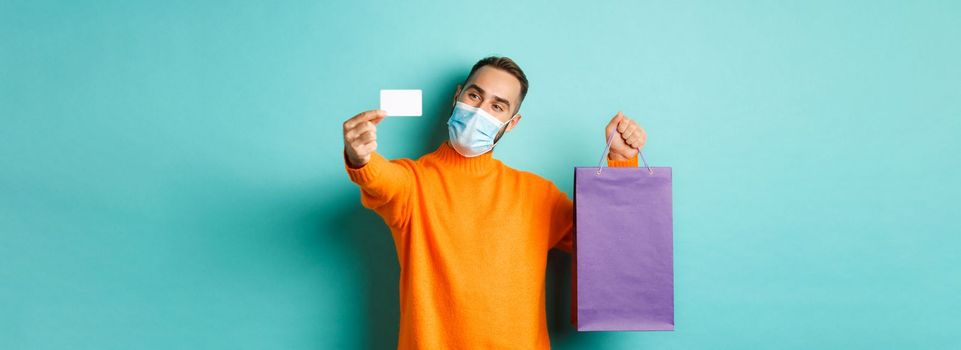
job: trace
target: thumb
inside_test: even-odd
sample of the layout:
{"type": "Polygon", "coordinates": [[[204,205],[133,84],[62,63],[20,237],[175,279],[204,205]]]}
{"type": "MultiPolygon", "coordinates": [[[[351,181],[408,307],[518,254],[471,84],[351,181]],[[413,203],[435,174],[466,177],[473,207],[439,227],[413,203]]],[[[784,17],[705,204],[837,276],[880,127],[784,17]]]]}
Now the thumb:
{"type": "Polygon", "coordinates": [[[385,119],[387,112],[383,110],[378,110],[377,114],[374,118],[370,120],[371,123],[376,126],[378,123],[385,119]]]}

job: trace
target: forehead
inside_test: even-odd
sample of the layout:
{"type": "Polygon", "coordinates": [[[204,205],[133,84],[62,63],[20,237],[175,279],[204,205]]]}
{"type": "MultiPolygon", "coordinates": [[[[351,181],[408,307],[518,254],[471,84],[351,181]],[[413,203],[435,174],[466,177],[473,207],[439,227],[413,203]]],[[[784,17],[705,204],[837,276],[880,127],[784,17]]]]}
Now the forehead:
{"type": "Polygon", "coordinates": [[[475,71],[467,83],[465,87],[471,84],[475,84],[489,94],[501,97],[509,100],[514,104],[517,102],[520,96],[521,85],[519,80],[508,72],[489,66],[484,66],[475,71]]]}

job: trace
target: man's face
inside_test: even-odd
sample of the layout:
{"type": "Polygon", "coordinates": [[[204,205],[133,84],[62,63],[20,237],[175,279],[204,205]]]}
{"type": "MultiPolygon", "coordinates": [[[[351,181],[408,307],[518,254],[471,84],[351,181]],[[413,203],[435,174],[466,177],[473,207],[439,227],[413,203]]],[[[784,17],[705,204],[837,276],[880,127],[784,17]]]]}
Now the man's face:
{"type": "MultiPolygon", "coordinates": [[[[472,106],[481,108],[502,122],[507,122],[514,115],[520,101],[521,85],[517,78],[505,71],[489,66],[484,66],[475,71],[463,87],[459,86],[454,97],[456,102],[461,102],[472,106]]],[[[507,128],[512,128],[519,116],[507,128]]]]}

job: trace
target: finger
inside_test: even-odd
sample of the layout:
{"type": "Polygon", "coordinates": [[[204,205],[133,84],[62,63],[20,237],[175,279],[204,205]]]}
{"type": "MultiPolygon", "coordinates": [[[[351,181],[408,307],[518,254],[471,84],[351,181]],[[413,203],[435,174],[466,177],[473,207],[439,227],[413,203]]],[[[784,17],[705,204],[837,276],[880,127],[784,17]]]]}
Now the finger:
{"type": "Polygon", "coordinates": [[[376,132],[372,131],[368,131],[358,136],[353,142],[356,145],[361,146],[376,140],[376,132]]]}
{"type": "Polygon", "coordinates": [[[627,140],[631,138],[632,136],[637,134],[637,128],[635,124],[631,124],[626,131],[621,134],[623,139],[627,140]]]}
{"type": "Polygon", "coordinates": [[[631,131],[627,132],[625,138],[637,136],[646,137],[646,132],[643,127],[642,127],[638,124],[635,122],[633,122],[631,127],[631,131]]]}
{"type": "Polygon", "coordinates": [[[344,123],[344,127],[345,131],[351,129],[359,123],[369,121],[376,119],[380,120],[381,119],[386,116],[386,111],[377,109],[379,110],[371,110],[363,112],[349,119],[344,123]]]}
{"type": "Polygon", "coordinates": [[[362,146],[361,145],[361,149],[364,153],[365,154],[369,154],[375,152],[377,148],[377,143],[376,141],[372,141],[368,143],[362,146]]]}
{"type": "Polygon", "coordinates": [[[358,157],[363,158],[368,156],[376,150],[377,143],[376,140],[365,144],[361,144],[359,143],[355,146],[351,146],[355,153],[358,157]]]}
{"type": "Polygon", "coordinates": [[[376,132],[376,128],[373,123],[368,121],[369,122],[364,122],[360,124],[353,130],[352,130],[354,137],[359,136],[367,132],[372,132],[370,131],[376,132]]]}
{"type": "Polygon", "coordinates": [[[642,148],[646,143],[646,136],[641,136],[638,142],[638,149],[642,148]]]}
{"type": "Polygon", "coordinates": [[[365,122],[358,124],[352,129],[351,129],[345,133],[345,140],[351,141],[364,133],[370,131],[376,131],[375,125],[371,122],[365,122]]]}
{"type": "Polygon", "coordinates": [[[618,127],[617,126],[618,131],[622,133],[626,131],[633,121],[626,117],[626,116],[619,122],[618,127]]]}

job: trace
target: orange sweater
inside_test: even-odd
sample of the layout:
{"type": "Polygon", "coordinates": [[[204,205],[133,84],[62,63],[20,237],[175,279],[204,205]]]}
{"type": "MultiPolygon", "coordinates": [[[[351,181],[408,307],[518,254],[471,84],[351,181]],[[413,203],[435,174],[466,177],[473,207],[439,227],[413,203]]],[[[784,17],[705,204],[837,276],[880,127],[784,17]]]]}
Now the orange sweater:
{"type": "MultiPolygon", "coordinates": [[[[356,169],[345,166],[350,179],[361,187],[361,203],[379,214],[391,230],[400,266],[400,324],[398,349],[472,349],[493,348],[550,349],[546,320],[544,289],[546,262],[549,249],[555,247],[571,252],[574,203],[551,182],[532,173],[511,169],[492,157],[492,151],[473,158],[462,157],[445,141],[437,150],[416,160],[406,159],[388,160],[375,152],[365,166],[356,169]]],[[[609,166],[637,166],[637,157],[626,161],[608,161],[609,166]]]]}

